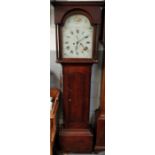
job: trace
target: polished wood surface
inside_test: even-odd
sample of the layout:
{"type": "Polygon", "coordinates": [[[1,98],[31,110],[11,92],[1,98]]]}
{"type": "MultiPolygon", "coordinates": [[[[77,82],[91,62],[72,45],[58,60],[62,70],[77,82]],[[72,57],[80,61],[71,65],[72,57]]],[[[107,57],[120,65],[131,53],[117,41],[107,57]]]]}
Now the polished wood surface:
{"type": "MultiPolygon", "coordinates": [[[[95,140],[96,138],[95,145],[95,151],[97,152],[105,150],[105,49],[104,51],[103,56],[102,71],[102,75],[101,92],[101,96],[100,107],[96,114],[96,135],[95,140]]],[[[105,11],[103,8],[102,13],[102,32],[100,38],[100,40],[104,48],[105,48],[105,11]]]]}
{"type": "Polygon", "coordinates": [[[59,103],[59,97],[60,91],[58,89],[54,88],[53,87],[50,91],[50,95],[53,99],[52,98],[53,102],[50,113],[50,154],[53,155],[53,148],[55,140],[57,126],[56,125],[56,120],[57,114],[59,103]]]}
{"type": "Polygon", "coordinates": [[[60,148],[65,152],[74,152],[83,153],[90,152],[92,151],[93,143],[93,136],[89,128],[89,123],[90,95],[90,91],[91,69],[92,64],[76,64],[72,65],[68,64],[64,64],[63,67],[63,82],[64,80],[63,87],[63,101],[64,119],[64,123],[63,130],[60,131],[60,148]]]}
{"type": "Polygon", "coordinates": [[[91,70],[91,65],[77,65],[69,65],[65,64],[67,65],[63,65],[63,79],[64,83],[63,100],[64,117],[65,125],[64,127],[67,128],[76,128],[74,129],[81,128],[88,128],[89,116],[89,112],[90,106],[89,108],[90,98],[90,90],[91,70]]]}
{"type": "Polygon", "coordinates": [[[64,130],[60,131],[60,142],[61,150],[63,150],[63,152],[64,152],[68,153],[66,152],[82,153],[91,153],[93,148],[93,136],[89,129],[62,129],[64,130]]]}
{"type": "Polygon", "coordinates": [[[99,6],[103,5],[104,2],[105,4],[105,0],[101,1],[81,1],[79,0],[78,2],[74,1],[71,0],[67,2],[62,0],[62,1],[51,0],[51,4],[55,6],[58,6],[56,5],[61,6],[78,6],[76,5],[88,6],[88,5],[92,6],[96,5],[94,6],[99,6]]]}
{"type": "Polygon", "coordinates": [[[101,99],[99,111],[96,114],[96,135],[95,150],[97,152],[101,151],[105,149],[105,66],[103,66],[102,75],[102,79],[101,94],[101,99]]]}

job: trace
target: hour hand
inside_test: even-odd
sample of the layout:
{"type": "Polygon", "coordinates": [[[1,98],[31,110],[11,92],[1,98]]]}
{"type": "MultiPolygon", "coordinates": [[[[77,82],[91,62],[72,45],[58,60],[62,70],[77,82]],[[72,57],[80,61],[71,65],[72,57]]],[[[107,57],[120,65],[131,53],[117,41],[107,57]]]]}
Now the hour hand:
{"type": "Polygon", "coordinates": [[[88,50],[88,49],[87,45],[86,48],[81,42],[80,44],[82,47],[84,51],[88,50]]]}
{"type": "Polygon", "coordinates": [[[80,44],[84,49],[84,46],[81,42],[80,44]]]}

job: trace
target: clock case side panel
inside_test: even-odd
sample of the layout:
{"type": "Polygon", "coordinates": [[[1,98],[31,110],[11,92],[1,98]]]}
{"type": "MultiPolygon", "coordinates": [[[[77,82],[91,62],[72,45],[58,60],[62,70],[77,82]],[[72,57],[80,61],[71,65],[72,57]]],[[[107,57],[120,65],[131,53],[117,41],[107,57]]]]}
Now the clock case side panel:
{"type": "MultiPolygon", "coordinates": [[[[95,125],[96,127],[95,136],[96,134],[95,139],[95,152],[99,152],[105,150],[105,49],[103,55],[102,70],[102,74],[101,91],[100,106],[98,110],[97,112],[96,110],[96,125],[95,125]],[[102,130],[104,132],[99,132],[102,130]]],[[[101,32],[102,32],[100,36],[100,40],[103,45],[104,48],[105,46],[105,10],[103,7],[102,14],[102,19],[103,19],[101,28],[102,28],[101,32]]]]}

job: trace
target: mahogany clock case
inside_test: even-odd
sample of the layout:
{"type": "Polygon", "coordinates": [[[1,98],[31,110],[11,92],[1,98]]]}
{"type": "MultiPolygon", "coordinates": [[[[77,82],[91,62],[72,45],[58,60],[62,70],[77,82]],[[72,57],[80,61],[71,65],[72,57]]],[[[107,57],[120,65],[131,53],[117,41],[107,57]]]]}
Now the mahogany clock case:
{"type": "Polygon", "coordinates": [[[90,96],[91,82],[91,70],[93,63],[98,63],[98,50],[99,38],[101,38],[102,31],[101,29],[103,26],[102,19],[102,15],[104,8],[104,2],[87,1],[87,2],[80,1],[76,2],[66,2],[61,1],[57,2],[52,2],[52,5],[54,5],[55,11],[56,36],[56,48],[57,62],[62,63],[63,75],[63,105],[64,121],[63,128],[59,132],[59,145],[60,149],[64,152],[83,153],[93,152],[93,144],[94,136],[89,125],[90,96]],[[92,26],[94,27],[93,54],[91,59],[77,58],[63,58],[62,49],[62,28],[67,17],[78,13],[83,14],[89,19],[92,26]]]}

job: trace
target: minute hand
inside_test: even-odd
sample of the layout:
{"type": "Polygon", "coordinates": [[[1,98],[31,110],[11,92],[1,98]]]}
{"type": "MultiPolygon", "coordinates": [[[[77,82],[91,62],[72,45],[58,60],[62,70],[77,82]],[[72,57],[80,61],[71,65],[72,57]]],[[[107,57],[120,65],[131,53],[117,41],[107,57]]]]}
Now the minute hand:
{"type": "Polygon", "coordinates": [[[88,38],[88,36],[86,36],[84,37],[77,41],[79,42],[86,38],[88,38]]]}

